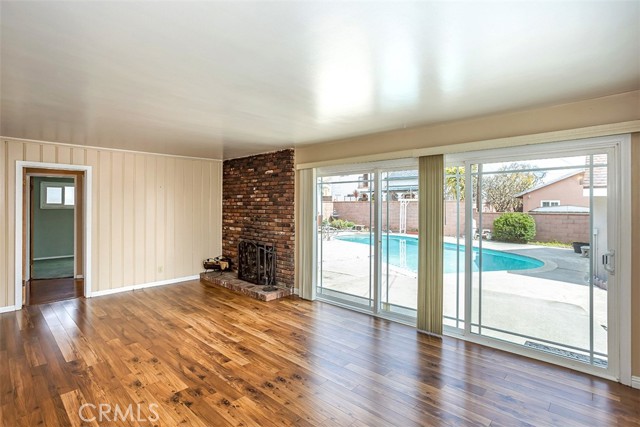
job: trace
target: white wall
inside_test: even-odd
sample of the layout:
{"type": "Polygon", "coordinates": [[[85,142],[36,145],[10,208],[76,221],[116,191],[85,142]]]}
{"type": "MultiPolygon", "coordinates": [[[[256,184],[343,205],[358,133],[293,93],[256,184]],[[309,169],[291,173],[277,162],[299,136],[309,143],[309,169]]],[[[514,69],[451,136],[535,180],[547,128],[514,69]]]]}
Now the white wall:
{"type": "Polygon", "coordinates": [[[187,158],[55,144],[3,139],[0,146],[0,287],[0,308],[14,305],[15,261],[15,180],[16,160],[53,163],[93,166],[92,211],[92,291],[97,292],[196,275],[202,270],[202,259],[221,254],[222,162],[217,160],[187,158]]]}

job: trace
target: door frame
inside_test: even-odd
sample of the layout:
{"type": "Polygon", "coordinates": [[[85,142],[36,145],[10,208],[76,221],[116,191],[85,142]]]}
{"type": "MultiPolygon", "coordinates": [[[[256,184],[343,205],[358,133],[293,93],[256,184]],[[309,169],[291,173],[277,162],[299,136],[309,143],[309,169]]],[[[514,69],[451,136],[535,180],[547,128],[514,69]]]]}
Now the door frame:
{"type": "Polygon", "coordinates": [[[24,201],[25,184],[24,173],[26,168],[47,169],[54,173],[58,171],[80,171],[84,173],[82,214],[83,218],[83,265],[84,287],[84,296],[88,298],[92,295],[91,253],[92,231],[92,166],[24,161],[16,161],[15,216],[15,303],[16,309],[21,309],[23,305],[22,291],[24,278],[23,273],[24,262],[23,249],[24,227],[28,225],[23,223],[23,218],[25,206],[24,201]]]}
{"type": "Polygon", "coordinates": [[[34,210],[39,201],[33,201],[33,179],[38,177],[50,178],[73,179],[73,184],[76,191],[81,190],[82,194],[75,200],[80,200],[80,204],[75,206],[74,210],[73,239],[73,279],[83,279],[83,274],[78,273],[83,270],[78,261],[78,255],[79,245],[83,255],[82,242],[79,241],[83,234],[79,227],[84,227],[83,222],[82,212],[84,204],[82,185],[80,177],[84,177],[84,171],[68,171],[44,169],[25,168],[24,172],[25,184],[23,197],[25,197],[24,203],[25,213],[22,220],[28,220],[28,224],[24,224],[23,234],[26,236],[23,241],[23,255],[26,259],[27,265],[23,267],[23,280],[28,281],[32,278],[33,244],[34,210]]]}
{"type": "MultiPolygon", "coordinates": [[[[542,154],[546,157],[552,157],[581,149],[586,154],[592,154],[597,151],[612,149],[614,158],[607,162],[615,167],[615,174],[611,178],[612,196],[616,201],[617,209],[613,210],[608,219],[610,231],[614,236],[616,255],[615,259],[616,281],[609,304],[610,321],[617,332],[610,342],[609,349],[613,346],[616,354],[610,354],[609,362],[613,369],[604,371],[582,363],[543,353],[528,350],[518,345],[489,338],[470,333],[467,319],[470,307],[465,305],[465,330],[446,328],[445,333],[462,339],[544,361],[620,382],[631,386],[631,236],[628,231],[631,226],[631,136],[627,134],[541,144],[485,150],[474,152],[458,153],[447,156],[446,164],[453,165],[507,161],[512,160],[514,156],[523,156],[522,161],[542,154]]],[[[471,301],[471,284],[465,276],[465,301],[471,301]]],[[[465,232],[466,236],[471,234],[471,223],[467,222],[465,232]]]]}
{"type": "Polygon", "coordinates": [[[320,279],[315,281],[314,286],[316,298],[323,301],[355,311],[416,327],[416,318],[407,315],[390,313],[381,309],[382,283],[383,276],[382,271],[382,241],[383,237],[382,224],[382,174],[388,172],[403,170],[418,169],[418,158],[404,158],[395,160],[348,165],[339,165],[331,167],[316,169],[316,179],[314,187],[314,200],[319,204],[316,210],[321,209],[322,201],[317,197],[320,193],[318,189],[318,178],[339,175],[355,175],[365,173],[372,174],[371,183],[377,198],[369,201],[374,205],[370,207],[372,215],[371,220],[371,238],[374,242],[373,246],[370,282],[372,286],[370,297],[373,303],[369,309],[360,305],[348,303],[335,297],[324,295],[316,290],[322,284],[322,268],[321,264],[322,256],[322,244],[318,239],[314,240],[314,246],[316,247],[314,260],[316,277],[320,279]]]}

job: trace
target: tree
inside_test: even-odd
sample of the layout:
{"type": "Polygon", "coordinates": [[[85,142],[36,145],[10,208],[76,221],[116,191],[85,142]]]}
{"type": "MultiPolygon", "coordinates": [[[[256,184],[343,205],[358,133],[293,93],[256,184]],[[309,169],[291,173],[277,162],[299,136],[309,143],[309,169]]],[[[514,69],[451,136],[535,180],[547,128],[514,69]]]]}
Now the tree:
{"type": "Polygon", "coordinates": [[[532,165],[525,163],[512,163],[501,167],[494,173],[483,175],[482,182],[482,192],[484,203],[489,205],[497,212],[522,212],[522,199],[513,197],[517,194],[530,189],[534,187],[540,183],[546,172],[535,172],[525,171],[528,169],[533,169],[532,165]]]}
{"type": "MultiPolygon", "coordinates": [[[[496,212],[515,212],[522,211],[522,200],[513,196],[532,188],[539,184],[544,176],[545,172],[526,172],[525,170],[534,168],[528,163],[512,163],[501,167],[496,171],[502,173],[482,173],[482,192],[483,204],[490,205],[496,212]],[[504,173],[507,171],[514,171],[511,173],[504,173]]],[[[445,200],[465,200],[465,167],[445,167],[445,200]]],[[[477,189],[478,184],[477,165],[472,165],[472,184],[477,189]]],[[[481,206],[476,199],[477,207],[479,210],[481,206]]],[[[475,198],[479,191],[474,191],[475,198]]]]}
{"type": "MultiPolygon", "coordinates": [[[[445,200],[464,200],[466,195],[465,190],[465,182],[466,178],[465,173],[465,168],[461,166],[457,166],[453,167],[449,167],[445,168],[445,200]]],[[[474,184],[477,183],[477,175],[473,175],[472,180],[474,184]]],[[[472,172],[477,172],[477,165],[472,165],[472,172]]]]}

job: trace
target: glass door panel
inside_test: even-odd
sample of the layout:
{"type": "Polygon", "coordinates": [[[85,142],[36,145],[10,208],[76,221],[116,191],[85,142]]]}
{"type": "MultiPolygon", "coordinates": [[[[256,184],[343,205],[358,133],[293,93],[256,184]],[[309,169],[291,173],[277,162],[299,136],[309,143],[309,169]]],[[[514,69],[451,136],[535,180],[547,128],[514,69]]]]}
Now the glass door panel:
{"type": "Polygon", "coordinates": [[[384,316],[410,322],[415,321],[417,305],[418,234],[418,169],[400,170],[377,170],[355,175],[337,175],[320,177],[317,184],[318,226],[318,281],[316,292],[319,297],[384,316]]]}
{"type": "Polygon", "coordinates": [[[443,303],[444,325],[459,331],[464,330],[465,306],[465,233],[466,227],[464,202],[465,198],[465,168],[461,166],[447,167],[445,173],[444,230],[443,303]]]}
{"type": "Polygon", "coordinates": [[[373,172],[363,174],[319,177],[317,185],[318,209],[317,233],[318,251],[318,282],[316,291],[319,296],[366,310],[373,310],[374,306],[374,238],[374,187],[373,172]]]}
{"type": "Polygon", "coordinates": [[[381,187],[381,271],[380,311],[384,313],[399,317],[415,318],[417,307],[418,236],[418,172],[415,168],[410,170],[386,171],[380,173],[381,187]]]}
{"type": "Polygon", "coordinates": [[[472,244],[467,250],[467,266],[471,266],[471,323],[469,327],[471,333],[520,345],[535,350],[604,368],[608,362],[608,312],[607,289],[609,274],[600,261],[609,248],[607,232],[608,176],[611,172],[607,163],[607,152],[569,157],[561,157],[472,165],[472,172],[466,175],[473,181],[472,201],[467,201],[466,209],[472,212],[472,244]]]}

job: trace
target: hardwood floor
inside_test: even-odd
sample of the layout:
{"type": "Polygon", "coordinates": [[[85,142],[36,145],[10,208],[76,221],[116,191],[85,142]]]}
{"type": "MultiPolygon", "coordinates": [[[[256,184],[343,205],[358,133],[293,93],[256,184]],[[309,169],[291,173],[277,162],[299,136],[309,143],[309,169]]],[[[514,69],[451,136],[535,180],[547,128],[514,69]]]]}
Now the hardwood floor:
{"type": "Polygon", "coordinates": [[[71,278],[59,278],[57,279],[42,279],[29,281],[28,292],[27,305],[35,305],[76,298],[83,296],[84,290],[84,280],[71,278]]]}
{"type": "Polygon", "coordinates": [[[640,390],[451,338],[437,339],[416,333],[415,329],[322,303],[290,298],[265,303],[196,281],[90,299],[78,299],[28,307],[19,312],[0,314],[0,426],[70,425],[213,426],[438,426],[442,425],[541,426],[640,426],[640,390]]]}

